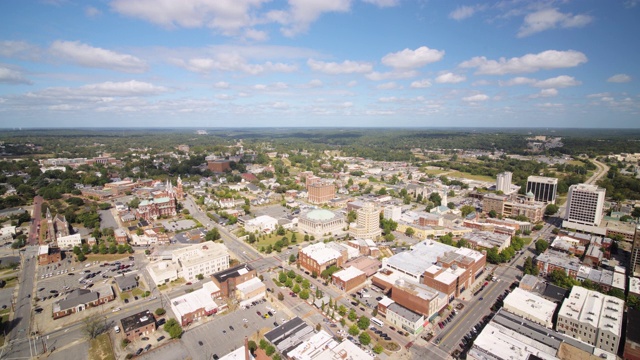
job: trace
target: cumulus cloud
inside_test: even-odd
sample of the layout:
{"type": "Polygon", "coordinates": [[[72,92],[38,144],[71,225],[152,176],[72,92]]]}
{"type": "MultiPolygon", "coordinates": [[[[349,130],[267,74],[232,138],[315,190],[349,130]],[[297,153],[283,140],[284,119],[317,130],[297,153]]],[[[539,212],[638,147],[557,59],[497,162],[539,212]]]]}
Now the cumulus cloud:
{"type": "Polygon", "coordinates": [[[257,75],[267,72],[276,72],[289,73],[297,70],[297,66],[288,64],[267,62],[263,64],[254,64],[248,63],[241,55],[230,53],[222,53],[213,58],[193,58],[186,61],[182,60],[178,60],[174,61],[177,65],[185,68],[190,71],[204,73],[208,73],[214,70],[236,72],[241,72],[253,75],[257,75]]]}
{"type": "Polygon", "coordinates": [[[147,65],[145,62],[134,56],[126,54],[122,54],[109,50],[92,46],[76,41],[63,41],[57,40],[49,47],[49,52],[53,55],[59,58],[85,67],[109,69],[111,70],[136,73],[146,71],[147,65]]]}
{"type": "Polygon", "coordinates": [[[400,0],[363,0],[363,2],[372,4],[381,8],[397,6],[400,2],[400,0]]]}
{"type": "Polygon", "coordinates": [[[0,66],[0,83],[7,84],[32,84],[32,82],[23,76],[22,72],[8,68],[9,67],[0,66]]]}
{"type": "Polygon", "coordinates": [[[421,79],[423,80],[418,80],[411,83],[410,87],[413,88],[426,88],[431,86],[432,85],[429,79],[421,79]]]}
{"type": "Polygon", "coordinates": [[[541,89],[539,93],[529,96],[532,98],[540,98],[556,96],[558,94],[558,90],[553,88],[550,88],[546,89],[541,89]]]}
{"type": "Polygon", "coordinates": [[[413,50],[407,48],[401,51],[394,53],[389,53],[382,58],[382,64],[395,68],[404,69],[411,69],[421,67],[425,65],[439,61],[443,58],[445,51],[441,50],[431,49],[425,46],[423,46],[413,50]]]}
{"type": "Polygon", "coordinates": [[[532,73],[540,70],[544,70],[575,67],[588,61],[586,55],[578,51],[572,50],[564,51],[549,50],[536,54],[527,54],[521,57],[516,57],[508,59],[503,57],[498,60],[490,60],[485,57],[475,57],[467,61],[462,62],[459,66],[463,68],[477,68],[475,74],[482,75],[499,75],[523,73],[532,73]]]}
{"type": "Polygon", "coordinates": [[[524,22],[520,28],[517,37],[525,37],[540,32],[559,27],[562,28],[572,28],[583,27],[590,23],[593,19],[591,16],[582,14],[574,15],[570,13],[562,13],[553,8],[540,10],[525,16],[524,22]]]}
{"type": "Polygon", "coordinates": [[[468,102],[476,102],[485,101],[489,99],[489,96],[485,94],[476,94],[474,95],[466,97],[465,97],[461,100],[468,102]]]}
{"type": "Polygon", "coordinates": [[[230,84],[228,82],[220,81],[216,83],[215,82],[214,87],[222,89],[226,89],[230,87],[230,84]]]}
{"type": "Polygon", "coordinates": [[[436,77],[435,81],[438,83],[449,83],[453,84],[462,82],[466,80],[466,76],[454,74],[450,72],[447,72],[436,77]]]}
{"type": "Polygon", "coordinates": [[[99,99],[100,101],[104,101],[114,97],[126,98],[158,95],[170,91],[166,87],[154,85],[150,83],[134,80],[122,82],[106,82],[86,85],[74,88],[66,87],[58,87],[48,88],[41,91],[26,94],[26,97],[33,99],[75,100],[99,99]]]}
{"type": "Polygon", "coordinates": [[[40,52],[38,48],[33,45],[23,41],[0,41],[0,57],[11,58],[32,59],[38,56],[40,52]]]}
{"type": "Polygon", "coordinates": [[[535,79],[524,77],[516,77],[505,81],[501,81],[499,82],[500,86],[509,86],[526,85],[530,85],[535,83],[536,81],[535,79]]]}
{"type": "Polygon", "coordinates": [[[576,78],[570,76],[564,75],[535,82],[533,86],[541,88],[562,88],[581,85],[581,82],[574,79],[576,78]]]}
{"type": "Polygon", "coordinates": [[[158,25],[170,28],[180,27],[191,28],[206,27],[216,29],[226,35],[238,34],[239,30],[251,25],[254,20],[251,14],[268,0],[182,0],[178,1],[170,0],[115,0],[110,3],[112,10],[124,15],[145,20],[158,25]]]}
{"type": "Polygon", "coordinates": [[[363,73],[372,72],[373,66],[371,63],[346,60],[341,63],[331,62],[326,62],[309,59],[307,63],[311,70],[327,74],[336,75],[340,74],[363,73]]]}
{"type": "Polygon", "coordinates": [[[631,77],[629,75],[623,74],[616,74],[607,79],[607,82],[618,83],[624,83],[629,82],[631,81],[631,77]]]}
{"type": "Polygon", "coordinates": [[[244,32],[244,38],[255,41],[264,41],[268,40],[269,36],[268,36],[267,32],[259,30],[253,29],[246,29],[244,32]]]}
{"type": "Polygon", "coordinates": [[[350,10],[351,0],[288,0],[290,7],[287,11],[276,10],[269,12],[266,17],[271,20],[282,24],[281,32],[286,36],[291,37],[307,31],[311,23],[315,22],[323,13],[334,12],[346,12],[350,10]]]}
{"type": "Polygon", "coordinates": [[[321,80],[317,79],[314,79],[310,81],[309,80],[308,87],[315,88],[321,87],[323,86],[323,82],[321,80]]]}
{"type": "Polygon", "coordinates": [[[398,89],[398,85],[394,82],[387,82],[389,83],[384,83],[379,85],[378,84],[376,88],[382,90],[398,89]]]}
{"type": "Polygon", "coordinates": [[[468,18],[472,16],[478,11],[482,9],[482,7],[480,6],[468,6],[464,5],[466,6],[459,6],[449,14],[449,18],[460,21],[461,20],[468,18]]]}
{"type": "Polygon", "coordinates": [[[372,72],[365,75],[366,78],[373,81],[378,81],[394,79],[402,79],[411,78],[417,76],[418,72],[411,70],[406,71],[401,71],[379,72],[372,72]]]}

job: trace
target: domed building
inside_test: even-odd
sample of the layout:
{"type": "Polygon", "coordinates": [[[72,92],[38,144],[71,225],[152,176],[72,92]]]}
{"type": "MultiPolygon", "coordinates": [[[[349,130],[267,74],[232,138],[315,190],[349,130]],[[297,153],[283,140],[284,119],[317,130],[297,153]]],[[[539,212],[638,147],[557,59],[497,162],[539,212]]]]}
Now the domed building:
{"type": "Polygon", "coordinates": [[[344,233],[344,228],[347,226],[343,215],[326,209],[314,209],[300,215],[298,225],[299,230],[314,237],[319,238],[325,235],[336,235],[344,233]]]}

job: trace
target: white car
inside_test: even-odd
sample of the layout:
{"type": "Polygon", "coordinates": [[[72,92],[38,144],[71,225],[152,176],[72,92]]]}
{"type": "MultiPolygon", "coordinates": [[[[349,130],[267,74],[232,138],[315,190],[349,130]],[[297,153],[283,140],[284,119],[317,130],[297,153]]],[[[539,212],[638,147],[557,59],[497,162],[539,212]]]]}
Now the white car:
{"type": "Polygon", "coordinates": [[[121,308],[119,307],[114,309],[113,308],[112,312],[117,312],[121,310],[121,308]]]}

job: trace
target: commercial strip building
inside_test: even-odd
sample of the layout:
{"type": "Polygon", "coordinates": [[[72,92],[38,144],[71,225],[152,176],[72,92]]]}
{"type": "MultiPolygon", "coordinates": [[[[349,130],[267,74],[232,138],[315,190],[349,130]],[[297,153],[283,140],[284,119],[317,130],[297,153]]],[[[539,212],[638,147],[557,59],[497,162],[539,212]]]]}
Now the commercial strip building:
{"type": "Polygon", "coordinates": [[[148,310],[143,311],[123,318],[120,321],[125,338],[131,342],[138,340],[139,338],[147,336],[156,331],[156,323],[154,315],[148,310]]]}
{"type": "Polygon", "coordinates": [[[298,221],[298,229],[302,232],[313,236],[317,238],[320,238],[324,236],[337,235],[343,234],[346,227],[346,223],[343,215],[326,209],[315,209],[301,214],[298,221]]]}
{"type": "Polygon", "coordinates": [[[541,276],[548,276],[554,269],[559,269],[565,272],[570,278],[576,279],[581,265],[579,259],[571,255],[566,253],[548,249],[543,253],[539,255],[535,258],[535,262],[541,276]]]}
{"type": "Polygon", "coordinates": [[[620,299],[594,291],[588,290],[579,286],[574,286],[568,298],[564,300],[559,312],[556,326],[556,330],[561,333],[566,334],[608,352],[617,353],[620,342],[624,308],[624,301],[620,299]]]}
{"type": "Polygon", "coordinates": [[[498,216],[505,217],[513,217],[522,216],[526,217],[529,221],[534,223],[542,221],[546,205],[545,203],[535,201],[535,196],[530,192],[523,196],[519,196],[514,199],[508,196],[495,194],[492,193],[484,195],[483,200],[483,212],[488,213],[493,210],[498,216]]]}
{"type": "Polygon", "coordinates": [[[172,261],[180,266],[180,272],[179,276],[184,278],[187,281],[196,281],[197,275],[210,276],[217,272],[227,269],[229,265],[230,258],[227,247],[220,243],[206,242],[189,246],[179,249],[173,251],[172,257],[172,261]]]}
{"type": "Polygon", "coordinates": [[[475,231],[463,235],[462,238],[468,242],[472,249],[490,249],[496,247],[499,252],[507,248],[511,245],[511,236],[503,234],[493,232],[485,231],[475,231]]]}
{"type": "Polygon", "coordinates": [[[474,360],[500,359],[525,360],[542,359],[546,360],[559,359],[563,360],[578,359],[597,359],[616,360],[616,355],[543,326],[501,309],[496,314],[474,341],[472,346],[467,355],[467,359],[474,360]]]}
{"type": "Polygon", "coordinates": [[[84,289],[76,289],[67,294],[66,298],[53,303],[52,316],[54,320],[69,315],[86,310],[87,308],[99,306],[115,299],[115,293],[109,284],[101,284],[92,290],[84,289]]]}
{"type": "Polygon", "coordinates": [[[227,297],[236,290],[237,286],[254,278],[258,278],[257,271],[249,264],[242,264],[216,273],[211,276],[212,280],[220,290],[222,296],[227,297]]]}
{"type": "Polygon", "coordinates": [[[553,325],[552,317],[557,306],[555,303],[545,299],[531,292],[516,287],[504,300],[504,304],[503,309],[531,321],[551,329],[553,325]]]}
{"type": "Polygon", "coordinates": [[[276,230],[278,226],[278,220],[270,216],[266,215],[262,215],[252,219],[245,222],[244,227],[246,232],[250,233],[257,232],[269,233],[276,230]]]}
{"type": "Polygon", "coordinates": [[[386,319],[389,324],[408,332],[413,335],[417,335],[421,333],[428,322],[424,315],[413,311],[395,302],[393,302],[386,306],[386,319]]]}
{"type": "Polygon", "coordinates": [[[81,235],[78,233],[70,235],[57,237],[56,241],[57,241],[58,246],[61,248],[72,248],[75,246],[82,246],[82,242],[81,235]]]}
{"type": "Polygon", "coordinates": [[[366,274],[360,270],[352,266],[337,272],[332,275],[332,284],[342,291],[345,292],[349,292],[354,289],[362,285],[366,280],[366,274]]]}
{"type": "MultiPolygon", "coordinates": [[[[372,284],[383,289],[386,294],[395,302],[413,311],[424,315],[427,319],[431,319],[448,304],[448,300],[447,295],[432,288],[424,284],[412,282],[404,279],[403,274],[387,269],[383,269],[371,278],[372,284]]],[[[381,315],[386,314],[386,308],[381,308],[380,302],[378,308],[381,315]]]]}
{"type": "Polygon", "coordinates": [[[199,320],[203,317],[213,315],[219,311],[219,306],[213,299],[220,296],[220,289],[212,282],[208,282],[203,284],[202,288],[178,297],[171,299],[171,308],[178,321],[184,326],[199,320]]]}

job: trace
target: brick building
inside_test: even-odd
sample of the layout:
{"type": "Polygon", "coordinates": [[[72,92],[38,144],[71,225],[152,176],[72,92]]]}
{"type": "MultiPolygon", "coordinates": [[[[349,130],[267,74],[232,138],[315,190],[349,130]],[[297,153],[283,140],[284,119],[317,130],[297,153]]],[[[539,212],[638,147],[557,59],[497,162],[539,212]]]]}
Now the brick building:
{"type": "Polygon", "coordinates": [[[213,172],[218,173],[222,173],[226,171],[230,171],[231,169],[231,161],[229,160],[217,159],[219,160],[212,160],[208,161],[207,166],[208,169],[213,172]]]}
{"type": "Polygon", "coordinates": [[[401,274],[388,269],[384,269],[372,277],[372,284],[384,289],[385,293],[390,292],[391,299],[401,305],[411,310],[424,315],[429,320],[448,304],[448,300],[446,295],[424,284],[414,283],[403,279],[401,274]]]}
{"type": "Polygon", "coordinates": [[[340,267],[347,261],[348,257],[347,249],[340,245],[335,243],[315,243],[317,244],[310,245],[300,250],[298,256],[298,262],[301,267],[312,273],[320,275],[322,271],[333,265],[340,267]]]}
{"type": "Polygon", "coordinates": [[[148,310],[140,312],[121,319],[121,323],[125,338],[132,342],[137,340],[142,337],[147,336],[156,331],[156,323],[154,315],[148,310]]]}
{"type": "Polygon", "coordinates": [[[352,266],[346,269],[337,272],[332,275],[332,284],[342,291],[344,292],[348,292],[362,285],[366,280],[366,274],[362,271],[352,266]]]}
{"type": "Polygon", "coordinates": [[[632,308],[628,308],[627,313],[626,339],[624,348],[623,359],[628,360],[640,360],[640,311],[632,308]]]}
{"type": "Polygon", "coordinates": [[[70,292],[65,298],[54,303],[52,311],[53,317],[54,320],[69,315],[86,310],[88,308],[97,306],[106,303],[115,299],[115,295],[110,285],[104,285],[94,289],[94,291],[83,289],[76,289],[70,292]]]}
{"type": "Polygon", "coordinates": [[[547,250],[542,254],[538,255],[535,260],[536,265],[539,271],[540,275],[545,276],[549,275],[553,270],[558,269],[564,271],[567,275],[573,279],[576,279],[580,267],[580,263],[579,259],[568,254],[553,250],[547,250]]]}
{"type": "Polygon", "coordinates": [[[237,286],[249,280],[258,276],[256,270],[248,264],[243,264],[216,273],[211,276],[212,280],[220,290],[221,296],[227,297],[234,292],[237,286]]]}
{"type": "Polygon", "coordinates": [[[219,305],[215,303],[214,298],[220,296],[220,289],[212,282],[205,282],[202,288],[178,297],[171,299],[171,308],[181,326],[186,326],[193,322],[198,321],[203,317],[210,316],[217,313],[219,309],[219,305]]]}
{"type": "Polygon", "coordinates": [[[308,201],[313,204],[323,204],[327,203],[335,197],[336,189],[334,183],[322,182],[316,182],[312,184],[307,186],[308,197],[308,201]]]}

